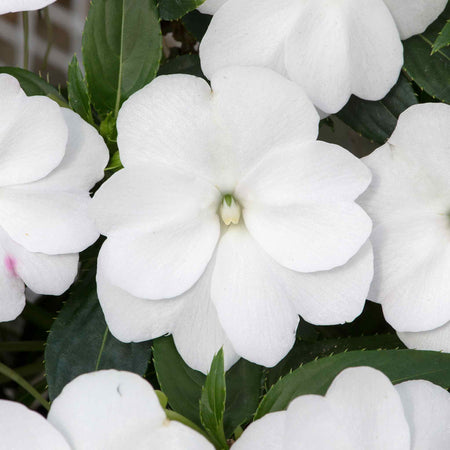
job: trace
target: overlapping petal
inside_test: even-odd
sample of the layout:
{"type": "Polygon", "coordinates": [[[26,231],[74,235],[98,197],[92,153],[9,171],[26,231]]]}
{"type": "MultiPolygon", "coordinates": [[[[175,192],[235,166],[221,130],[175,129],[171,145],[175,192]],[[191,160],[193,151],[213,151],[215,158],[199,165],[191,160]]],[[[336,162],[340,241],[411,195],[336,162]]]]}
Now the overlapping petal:
{"type": "Polygon", "coordinates": [[[398,336],[408,348],[420,350],[429,350],[450,353],[450,320],[443,325],[437,328],[419,332],[399,332],[398,336]]]}
{"type": "Polygon", "coordinates": [[[197,8],[199,11],[205,14],[213,14],[228,0],[206,0],[204,3],[197,8]]]}
{"type": "Polygon", "coordinates": [[[0,14],[3,14],[12,12],[27,11],[40,9],[45,7],[55,2],[57,0],[3,0],[0,4],[0,14]]]}

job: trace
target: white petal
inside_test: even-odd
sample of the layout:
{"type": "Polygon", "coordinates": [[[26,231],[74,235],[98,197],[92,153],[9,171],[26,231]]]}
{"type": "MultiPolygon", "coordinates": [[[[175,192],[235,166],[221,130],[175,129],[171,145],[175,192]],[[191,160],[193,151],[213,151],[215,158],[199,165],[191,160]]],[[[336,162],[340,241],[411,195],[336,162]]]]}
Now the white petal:
{"type": "Polygon", "coordinates": [[[35,189],[33,183],[25,185],[6,187],[2,189],[0,199],[0,222],[2,226],[13,239],[30,251],[50,254],[75,253],[82,251],[98,239],[99,234],[88,215],[87,209],[90,201],[89,192],[44,191],[39,189],[35,189]]]}
{"type": "Polygon", "coordinates": [[[253,450],[257,449],[272,450],[287,450],[284,445],[285,425],[287,414],[284,410],[279,412],[270,413],[249,425],[241,436],[233,446],[233,450],[253,450]]]}
{"type": "Polygon", "coordinates": [[[287,413],[286,431],[283,450],[296,450],[300,449],[317,450],[331,449],[336,450],[359,450],[369,448],[365,446],[360,448],[355,446],[351,435],[347,431],[340,421],[340,418],[332,408],[329,401],[323,397],[315,395],[305,395],[297,398],[290,403],[287,413]]]}
{"type": "Polygon", "coordinates": [[[399,332],[398,335],[401,340],[408,348],[421,350],[442,351],[446,353],[450,353],[450,321],[445,323],[445,324],[438,328],[420,332],[399,332]]]}
{"type": "Polygon", "coordinates": [[[99,230],[106,235],[118,230],[125,230],[130,227],[147,231],[159,229],[180,221],[190,221],[199,215],[204,209],[211,208],[216,210],[220,200],[219,191],[212,185],[198,178],[159,164],[145,164],[141,167],[125,168],[115,174],[101,186],[95,195],[90,209],[99,230]]]}
{"type": "Polygon", "coordinates": [[[220,234],[220,224],[217,214],[207,213],[186,223],[179,223],[169,228],[147,233],[115,234],[109,237],[102,247],[102,263],[105,276],[115,285],[138,297],[154,299],[170,298],[182,294],[192,287],[202,274],[211,258],[220,234]]]}
{"type": "Polygon", "coordinates": [[[355,443],[354,449],[377,450],[410,450],[410,434],[409,427],[404,414],[402,403],[398,394],[388,378],[382,373],[372,368],[366,367],[358,367],[344,370],[335,379],[328,390],[326,396],[332,407],[335,415],[339,418],[347,433],[355,443]]]}
{"type": "Polygon", "coordinates": [[[142,443],[151,437],[152,431],[163,425],[165,418],[165,414],[150,384],[138,375],[132,373],[113,370],[107,370],[81,375],[66,385],[61,393],[53,402],[48,417],[48,421],[63,434],[70,445],[78,450],[107,449],[140,448],[142,443]]]}
{"type": "Polygon", "coordinates": [[[43,8],[55,2],[57,0],[2,0],[0,7],[0,14],[3,14],[11,12],[27,11],[39,9],[43,8]]]}
{"type": "Polygon", "coordinates": [[[281,71],[283,70],[283,58],[284,42],[286,35],[295,23],[306,1],[278,0],[274,2],[270,0],[228,0],[214,15],[206,33],[200,45],[200,54],[203,73],[210,79],[221,68],[233,66],[252,66],[265,67],[281,71]]]}
{"type": "Polygon", "coordinates": [[[70,450],[70,447],[58,430],[51,425],[44,417],[21,404],[5,400],[0,400],[0,447],[6,450],[70,450]]]}
{"type": "Polygon", "coordinates": [[[305,273],[290,271],[285,271],[285,286],[289,293],[289,298],[293,303],[298,314],[308,322],[318,325],[331,325],[341,323],[350,322],[360,315],[363,310],[373,275],[373,254],[371,245],[368,241],[357,254],[347,263],[332,270],[309,273],[305,273]]]}
{"type": "Polygon", "coordinates": [[[332,202],[345,200],[354,201],[368,186],[371,180],[371,173],[363,163],[346,150],[339,146],[318,141],[300,145],[296,143],[277,148],[262,159],[253,170],[248,173],[240,182],[236,189],[236,195],[243,206],[256,203],[274,206],[284,206],[314,202],[332,202]]]}
{"type": "Polygon", "coordinates": [[[404,407],[405,414],[411,431],[411,450],[448,450],[450,443],[450,394],[444,389],[427,381],[421,380],[414,380],[401,383],[396,386],[404,407]]]}
{"type": "Polygon", "coordinates": [[[382,99],[397,81],[403,62],[403,50],[394,21],[382,0],[351,0],[347,2],[331,3],[326,0],[317,0],[307,4],[292,31],[287,37],[285,51],[285,63],[289,77],[304,87],[314,104],[321,110],[327,113],[334,113],[340,110],[347,102],[352,93],[369,100],[382,99]]]}
{"type": "Polygon", "coordinates": [[[78,254],[52,255],[30,252],[9,238],[7,234],[0,230],[0,243],[7,255],[11,264],[13,264],[14,271],[21,280],[35,293],[49,295],[60,295],[66,291],[74,281],[78,271],[78,254]]]}
{"type": "Polygon", "coordinates": [[[19,89],[17,80],[7,75],[0,75],[0,92],[6,94],[4,99],[0,96],[0,106],[3,111],[2,117],[10,113],[11,115],[0,128],[0,186],[22,183],[38,180],[46,175],[58,165],[63,158],[68,137],[68,130],[61,112],[61,108],[53,101],[46,97],[40,96],[28,97],[19,89]]]}
{"type": "Polygon", "coordinates": [[[211,15],[217,12],[217,10],[228,0],[206,0],[204,3],[197,8],[199,11],[205,14],[209,14],[211,15]]]}
{"type": "Polygon", "coordinates": [[[447,0],[384,0],[390,11],[393,16],[399,30],[402,41],[416,34],[422,33],[443,11],[447,3],[447,0]]]}
{"type": "Polygon", "coordinates": [[[286,293],[280,271],[285,270],[268,256],[249,235],[244,226],[232,226],[221,239],[218,246],[216,265],[213,273],[211,294],[218,313],[219,320],[234,348],[239,355],[250,361],[269,367],[279,362],[293,346],[295,339],[295,333],[299,319],[293,307],[286,297],[286,293]]]}
{"type": "Polygon", "coordinates": [[[247,227],[250,233],[267,252],[281,265],[290,269],[303,272],[312,272],[320,270],[328,270],[344,264],[359,251],[370,235],[372,223],[366,213],[356,203],[342,202],[308,203],[286,207],[268,207],[264,205],[252,205],[243,209],[243,216],[247,227]]]}
{"type": "Polygon", "coordinates": [[[108,162],[109,156],[109,152],[107,147],[103,140],[94,127],[87,123],[79,116],[69,109],[65,108],[61,108],[61,112],[69,131],[69,136],[64,157],[58,167],[52,171],[49,175],[33,184],[33,188],[45,191],[49,190],[78,191],[88,191],[99,181],[104,177],[104,169],[108,162]]]}
{"type": "Polygon", "coordinates": [[[266,154],[272,150],[274,146],[278,147],[288,143],[294,143],[298,146],[305,142],[313,141],[317,138],[319,117],[315,109],[301,88],[275,72],[267,69],[251,67],[233,67],[219,70],[211,79],[213,109],[217,121],[226,134],[226,138],[230,149],[228,164],[235,164],[238,180],[266,154]]]}

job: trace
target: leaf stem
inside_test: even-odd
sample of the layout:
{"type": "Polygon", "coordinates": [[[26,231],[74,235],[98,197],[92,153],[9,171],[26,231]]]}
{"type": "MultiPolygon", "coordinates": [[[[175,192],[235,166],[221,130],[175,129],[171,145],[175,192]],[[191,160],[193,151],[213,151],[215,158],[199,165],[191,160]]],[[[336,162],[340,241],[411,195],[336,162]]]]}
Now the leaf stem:
{"type": "Polygon", "coordinates": [[[46,7],[43,11],[44,18],[46,26],[47,41],[47,45],[46,50],[43,61],[43,65],[42,67],[43,71],[47,71],[48,65],[48,61],[50,53],[53,43],[53,27],[51,21],[48,7],[46,7]]]}
{"type": "Polygon", "coordinates": [[[109,329],[110,328],[106,327],[103,337],[102,342],[97,360],[95,370],[96,372],[99,368],[100,364],[102,355],[105,345],[109,330],[109,329]]]}
{"type": "Polygon", "coordinates": [[[24,38],[23,47],[23,68],[28,71],[29,55],[29,18],[28,11],[24,11],[22,14],[23,22],[23,40],[24,38]]]}

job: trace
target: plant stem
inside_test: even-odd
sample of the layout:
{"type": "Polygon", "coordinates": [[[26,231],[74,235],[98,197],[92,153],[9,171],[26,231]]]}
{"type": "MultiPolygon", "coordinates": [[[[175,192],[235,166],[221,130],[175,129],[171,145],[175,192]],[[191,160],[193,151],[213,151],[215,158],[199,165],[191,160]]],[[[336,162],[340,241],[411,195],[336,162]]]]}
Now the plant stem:
{"type": "Polygon", "coordinates": [[[27,70],[28,70],[29,58],[29,20],[28,11],[24,11],[22,14],[23,20],[23,31],[24,45],[23,64],[23,68],[27,70]]]}
{"type": "Polygon", "coordinates": [[[47,40],[47,46],[43,62],[43,68],[42,66],[43,71],[47,71],[49,55],[53,44],[53,27],[50,19],[49,8],[47,7],[43,9],[43,14],[46,26],[47,40]]]}

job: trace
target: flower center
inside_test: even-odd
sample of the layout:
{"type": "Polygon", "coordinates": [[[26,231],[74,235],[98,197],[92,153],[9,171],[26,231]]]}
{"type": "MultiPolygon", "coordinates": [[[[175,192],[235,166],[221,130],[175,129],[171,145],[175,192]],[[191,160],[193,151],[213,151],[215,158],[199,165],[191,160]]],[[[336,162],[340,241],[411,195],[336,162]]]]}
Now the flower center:
{"type": "Polygon", "coordinates": [[[219,213],[221,218],[225,225],[238,224],[240,220],[241,214],[241,208],[232,195],[226,194],[224,196],[219,209],[219,213]]]}

